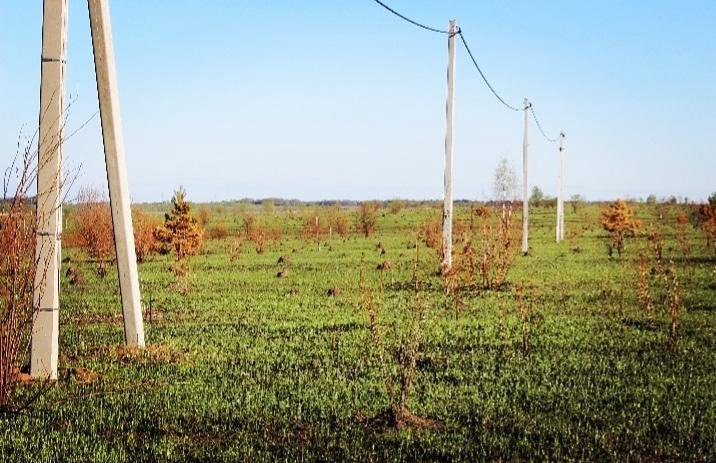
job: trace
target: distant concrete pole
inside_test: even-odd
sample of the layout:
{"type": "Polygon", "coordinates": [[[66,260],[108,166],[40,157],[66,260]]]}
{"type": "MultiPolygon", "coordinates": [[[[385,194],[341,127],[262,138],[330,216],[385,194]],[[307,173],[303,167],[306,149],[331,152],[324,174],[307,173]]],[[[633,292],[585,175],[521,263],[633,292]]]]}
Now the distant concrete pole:
{"type": "Polygon", "coordinates": [[[60,267],[62,220],[61,187],[62,143],[64,120],[64,93],[66,58],[67,22],[68,9],[66,0],[43,0],[43,13],[38,156],[37,187],[37,219],[36,256],[37,268],[34,286],[34,305],[36,312],[33,321],[31,348],[31,378],[57,380],[58,363],[60,267]]]}
{"type": "Polygon", "coordinates": [[[561,182],[560,188],[561,206],[561,212],[560,237],[560,241],[564,240],[565,232],[565,210],[564,206],[565,192],[565,151],[566,149],[564,145],[565,137],[564,132],[560,132],[560,138],[561,142],[560,151],[560,164],[561,176],[560,174],[561,182]]]}
{"type": "Polygon", "coordinates": [[[558,161],[558,188],[557,211],[556,240],[559,244],[564,238],[564,220],[563,216],[564,210],[563,204],[564,186],[564,140],[565,136],[563,132],[560,132],[559,139],[558,152],[559,156],[558,161]]]}
{"type": "Polygon", "coordinates": [[[448,62],[447,77],[448,85],[446,109],[445,165],[444,174],[444,197],[443,220],[443,252],[442,271],[449,270],[452,266],[452,230],[453,208],[452,165],[453,167],[453,127],[454,103],[455,59],[456,48],[455,45],[455,36],[458,31],[455,20],[450,20],[449,25],[448,52],[448,62]]]}
{"type": "Polygon", "coordinates": [[[135,250],[130,198],[128,186],[115,63],[108,0],[88,0],[88,4],[94,56],[106,166],[109,189],[123,313],[125,337],[126,345],[133,347],[144,347],[145,343],[137,265],[135,250]]]}
{"type": "Polygon", "coordinates": [[[523,222],[522,245],[522,251],[523,255],[527,255],[529,250],[528,236],[529,230],[529,207],[528,203],[529,199],[528,174],[528,111],[531,105],[526,97],[524,100],[524,121],[523,144],[523,222]]]}

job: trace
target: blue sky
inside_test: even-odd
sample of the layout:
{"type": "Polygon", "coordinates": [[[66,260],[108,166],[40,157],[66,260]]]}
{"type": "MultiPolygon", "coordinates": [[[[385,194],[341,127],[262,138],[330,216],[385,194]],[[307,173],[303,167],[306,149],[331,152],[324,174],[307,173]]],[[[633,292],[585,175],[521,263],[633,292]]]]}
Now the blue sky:
{"type": "MultiPolygon", "coordinates": [[[[135,201],[167,200],[176,186],[185,185],[192,200],[202,201],[252,197],[285,197],[305,199],[441,198],[444,149],[447,38],[415,28],[391,15],[370,0],[302,1],[114,0],[111,4],[131,193],[135,201]]],[[[544,127],[552,135],[563,129],[567,134],[567,194],[579,193],[591,199],[678,195],[702,199],[716,189],[716,149],[713,141],[716,122],[716,2],[710,0],[630,2],[388,0],[389,5],[422,22],[446,29],[449,18],[456,18],[491,83],[512,104],[519,105],[525,95],[532,100],[544,127]]],[[[493,171],[501,157],[507,157],[518,170],[521,164],[522,114],[505,110],[484,85],[461,46],[457,51],[455,146],[455,197],[481,199],[491,196],[493,171]]],[[[0,4],[0,145],[4,167],[15,152],[20,128],[33,129],[37,124],[42,1],[38,0],[3,0],[0,4]]],[[[77,127],[97,110],[86,1],[70,0],[67,90],[78,99],[71,110],[69,128],[77,127]]],[[[82,165],[78,185],[105,185],[99,121],[95,119],[65,145],[68,166],[82,165]]],[[[556,151],[531,125],[531,182],[552,195],[556,190],[556,151]]]]}

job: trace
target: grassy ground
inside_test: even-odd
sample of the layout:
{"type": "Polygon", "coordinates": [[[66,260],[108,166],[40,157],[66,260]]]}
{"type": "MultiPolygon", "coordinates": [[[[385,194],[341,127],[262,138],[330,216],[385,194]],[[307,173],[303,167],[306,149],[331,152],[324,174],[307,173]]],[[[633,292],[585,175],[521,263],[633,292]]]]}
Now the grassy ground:
{"type": "MultiPolygon", "coordinates": [[[[445,299],[433,251],[423,250],[420,275],[428,317],[410,407],[415,414],[440,421],[438,429],[402,430],[373,427],[368,420],[389,406],[358,291],[360,259],[365,256],[366,282],[375,289],[380,284],[376,265],[387,258],[393,269],[385,273],[383,294],[376,290],[390,346],[405,329],[403,314],[411,305],[415,231],[426,215],[440,215],[438,210],[408,210],[380,217],[377,234],[368,240],[358,236],[317,246],[295,237],[296,222],[274,213],[286,230],[282,242],[259,255],[247,247],[235,263],[229,259],[230,241],[209,241],[192,263],[191,290],[184,296],[172,289],[170,262],[160,257],[139,266],[144,301],[152,316],[146,327],[149,349],[141,354],[119,348],[123,340],[116,272],[99,281],[88,263],[82,264],[88,280],[84,289],[63,285],[61,320],[61,379],[23,415],[0,418],[0,457],[4,461],[472,461],[488,459],[631,460],[714,461],[716,453],[716,260],[705,251],[702,236],[692,230],[692,255],[675,260],[685,305],[677,351],[669,350],[668,315],[658,306],[656,327],[648,325],[635,293],[635,239],[627,243],[627,256],[608,260],[597,222],[598,209],[592,206],[567,213],[568,241],[554,244],[554,209],[534,210],[530,257],[518,257],[504,292],[466,292],[463,310],[456,316],[451,298],[445,299]],[[530,350],[523,349],[523,328],[516,300],[516,284],[534,287],[530,350]],[[288,278],[276,278],[280,255],[291,256],[288,278]],[[337,298],[326,295],[330,287],[342,288],[337,298]],[[386,249],[385,257],[375,249],[378,241],[386,249]]],[[[237,226],[239,218],[226,210],[213,212],[213,220],[237,226]]],[[[668,255],[680,256],[674,236],[667,237],[668,255]]],[[[19,399],[32,395],[39,386],[22,386],[19,399]]]]}

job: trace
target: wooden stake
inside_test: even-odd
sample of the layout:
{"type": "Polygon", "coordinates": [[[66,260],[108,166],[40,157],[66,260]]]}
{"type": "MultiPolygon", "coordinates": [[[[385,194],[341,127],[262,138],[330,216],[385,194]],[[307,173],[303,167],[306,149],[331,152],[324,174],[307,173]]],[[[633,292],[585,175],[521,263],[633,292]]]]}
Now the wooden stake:
{"type": "Polygon", "coordinates": [[[109,189],[123,313],[125,337],[126,345],[134,347],[144,347],[145,343],[141,304],[131,211],[131,206],[128,186],[115,63],[108,0],[88,0],[98,94],[107,174],[109,189]]]}
{"type": "Polygon", "coordinates": [[[60,268],[62,221],[61,180],[65,71],[66,61],[67,19],[68,11],[67,0],[44,0],[43,7],[41,71],[37,187],[37,221],[36,256],[37,268],[34,287],[34,307],[36,311],[33,321],[31,348],[31,378],[57,380],[58,363],[60,268]]]}
{"type": "Polygon", "coordinates": [[[448,52],[448,62],[447,77],[448,85],[446,109],[445,165],[444,172],[444,196],[443,219],[443,253],[442,270],[447,272],[452,266],[452,230],[453,208],[452,165],[453,167],[453,127],[454,105],[455,61],[456,46],[455,48],[455,37],[458,31],[455,20],[450,20],[449,25],[448,52]]]}

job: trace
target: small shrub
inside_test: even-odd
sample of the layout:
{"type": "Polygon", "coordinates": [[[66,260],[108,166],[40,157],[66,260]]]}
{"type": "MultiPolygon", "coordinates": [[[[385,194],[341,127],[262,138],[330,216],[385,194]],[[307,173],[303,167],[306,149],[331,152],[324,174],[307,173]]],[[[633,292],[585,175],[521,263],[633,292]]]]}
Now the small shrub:
{"type": "Polygon", "coordinates": [[[674,262],[670,260],[667,280],[666,307],[670,317],[670,333],[669,340],[671,349],[676,351],[679,335],[679,330],[681,323],[682,299],[680,287],[674,262]]]}
{"type": "Polygon", "coordinates": [[[700,205],[698,213],[698,222],[706,238],[706,245],[708,249],[712,249],[716,255],[716,206],[710,204],[708,205],[700,205]]]}
{"type": "Polygon", "coordinates": [[[157,244],[154,232],[161,222],[153,216],[147,213],[136,206],[132,208],[132,217],[135,245],[135,250],[137,263],[144,263],[153,253],[157,252],[157,244]]]}
{"type": "Polygon", "coordinates": [[[427,219],[421,224],[420,237],[427,248],[435,250],[439,255],[441,261],[442,259],[442,223],[440,219],[441,218],[433,217],[427,219]]]}
{"type": "Polygon", "coordinates": [[[228,226],[224,223],[219,223],[207,229],[207,234],[209,239],[214,240],[221,240],[225,239],[230,235],[228,226]]]}
{"type": "Polygon", "coordinates": [[[301,231],[301,236],[304,240],[319,243],[327,232],[327,228],[325,225],[324,220],[317,214],[312,214],[305,218],[301,231]]]}
{"type": "Polygon", "coordinates": [[[690,221],[687,213],[683,210],[679,212],[676,221],[676,232],[677,238],[681,252],[684,257],[688,256],[690,253],[690,247],[688,239],[688,232],[690,224],[690,221]]]}
{"type": "Polygon", "coordinates": [[[500,215],[494,220],[484,220],[480,232],[473,239],[466,242],[464,252],[470,257],[471,265],[478,268],[476,272],[474,268],[469,269],[472,275],[479,276],[479,286],[484,289],[500,290],[506,281],[508,273],[512,266],[517,254],[516,241],[516,231],[513,225],[511,204],[503,204],[500,215]]]}
{"type": "Polygon", "coordinates": [[[361,203],[357,212],[357,228],[360,233],[363,233],[366,238],[372,236],[376,228],[377,220],[378,204],[374,202],[364,202],[361,203]]]}
{"type": "Polygon", "coordinates": [[[608,250],[609,257],[611,257],[615,249],[620,257],[623,251],[625,238],[629,236],[634,236],[641,226],[641,222],[635,218],[633,212],[627,203],[623,200],[618,200],[602,210],[601,215],[600,222],[604,230],[609,233],[608,250]]]}
{"type": "Polygon", "coordinates": [[[405,210],[406,205],[405,201],[399,199],[395,199],[395,200],[390,201],[388,205],[389,212],[392,214],[396,214],[400,213],[404,208],[405,210]]]}
{"type": "Polygon", "coordinates": [[[638,261],[638,276],[636,288],[638,297],[642,305],[645,316],[649,325],[653,326],[654,322],[654,302],[650,280],[651,266],[648,254],[643,251],[639,253],[638,261]]]}
{"type": "Polygon", "coordinates": [[[206,228],[211,218],[211,212],[208,206],[204,205],[198,209],[197,217],[198,223],[201,228],[206,228]]]}
{"type": "Polygon", "coordinates": [[[95,189],[86,187],[80,190],[77,202],[70,216],[71,228],[69,241],[71,245],[77,246],[91,259],[96,262],[98,275],[103,278],[107,273],[107,265],[115,259],[115,251],[112,220],[109,202],[95,189]]]}
{"type": "Polygon", "coordinates": [[[36,172],[36,151],[27,146],[22,154],[18,153],[10,168],[4,172],[2,197],[0,203],[0,415],[14,410],[11,403],[20,377],[20,364],[27,353],[32,330],[32,324],[36,313],[33,294],[33,288],[44,283],[47,273],[47,263],[37,261],[36,250],[37,215],[34,206],[28,196],[28,190],[33,186],[36,172]],[[15,186],[14,191],[7,190],[12,181],[15,186]]]}
{"type": "Polygon", "coordinates": [[[349,221],[345,214],[339,212],[331,217],[330,222],[330,228],[332,232],[337,234],[343,238],[347,237],[349,233],[349,221]]]}

